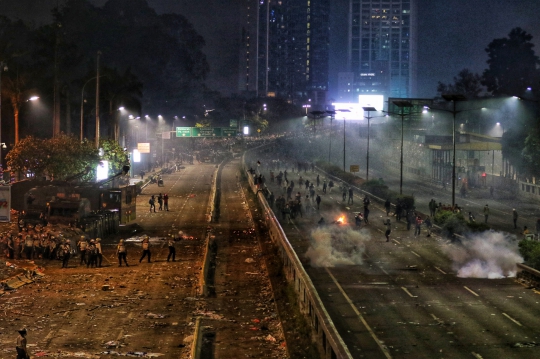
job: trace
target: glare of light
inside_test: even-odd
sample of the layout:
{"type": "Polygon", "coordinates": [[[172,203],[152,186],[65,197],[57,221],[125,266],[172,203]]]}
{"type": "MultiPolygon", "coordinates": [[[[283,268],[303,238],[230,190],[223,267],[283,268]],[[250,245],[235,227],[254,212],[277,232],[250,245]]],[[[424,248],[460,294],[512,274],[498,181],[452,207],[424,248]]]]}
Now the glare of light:
{"type": "Polygon", "coordinates": [[[129,115],[128,118],[130,119],[134,119],[134,116],[133,115],[129,115]]]}
{"type": "Polygon", "coordinates": [[[29,98],[29,101],[35,101],[39,99],[39,96],[33,96],[29,98]]]}
{"type": "Polygon", "coordinates": [[[497,122],[496,125],[499,126],[500,126],[500,122],[497,122]]]}
{"type": "Polygon", "coordinates": [[[527,87],[527,91],[532,91],[532,88],[531,87],[527,87]]]}
{"type": "Polygon", "coordinates": [[[243,134],[245,135],[249,135],[249,128],[248,126],[244,126],[243,130],[243,134]]]}
{"type": "Polygon", "coordinates": [[[122,106],[117,109],[120,111],[126,110],[125,109],[125,107],[122,106]]]}
{"type": "Polygon", "coordinates": [[[97,166],[97,168],[96,177],[98,181],[103,180],[108,178],[109,166],[109,162],[105,160],[103,160],[97,166]]]}
{"type": "MultiPolygon", "coordinates": [[[[373,107],[380,111],[384,109],[384,96],[382,95],[359,95],[358,97],[358,101],[361,112],[363,107],[373,107]]],[[[368,114],[363,114],[366,115],[368,114]]]]}
{"type": "Polygon", "coordinates": [[[158,118],[161,119],[164,117],[162,115],[158,115],[158,118]]]}
{"type": "Polygon", "coordinates": [[[140,118],[139,116],[134,119],[138,120],[140,119],[140,118]]]}
{"type": "Polygon", "coordinates": [[[422,113],[425,113],[423,114],[428,113],[428,110],[427,109],[423,109],[422,113]]]}
{"type": "Polygon", "coordinates": [[[133,152],[133,162],[136,163],[140,163],[141,161],[141,155],[139,151],[137,150],[139,149],[134,149],[133,152]]]}
{"type": "Polygon", "coordinates": [[[178,119],[178,116],[174,116],[174,119],[178,119]]]}
{"type": "Polygon", "coordinates": [[[517,96],[512,96],[512,98],[516,99],[520,98],[517,96]]]}
{"type": "Polygon", "coordinates": [[[148,119],[151,117],[149,115],[145,115],[145,118],[148,119]]]}
{"type": "Polygon", "coordinates": [[[187,116],[182,116],[183,119],[187,118],[185,117],[187,116]]]}

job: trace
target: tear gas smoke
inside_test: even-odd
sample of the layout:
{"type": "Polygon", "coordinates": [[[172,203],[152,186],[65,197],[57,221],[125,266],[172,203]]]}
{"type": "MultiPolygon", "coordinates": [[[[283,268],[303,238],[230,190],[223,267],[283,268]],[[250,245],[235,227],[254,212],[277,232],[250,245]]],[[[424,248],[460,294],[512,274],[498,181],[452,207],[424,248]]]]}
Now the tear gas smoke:
{"type": "Polygon", "coordinates": [[[464,241],[461,246],[457,246],[447,247],[445,251],[453,261],[453,268],[458,272],[457,276],[463,278],[482,278],[497,279],[507,277],[514,277],[516,274],[516,263],[523,263],[523,258],[519,255],[517,242],[513,241],[509,236],[499,232],[493,232],[488,231],[474,236],[464,241]]]}
{"type": "Polygon", "coordinates": [[[331,225],[314,230],[311,235],[311,243],[305,255],[310,259],[312,267],[331,267],[345,265],[352,265],[363,264],[362,256],[365,251],[365,243],[370,238],[367,232],[354,230],[349,227],[343,227],[339,225],[331,225]]]}

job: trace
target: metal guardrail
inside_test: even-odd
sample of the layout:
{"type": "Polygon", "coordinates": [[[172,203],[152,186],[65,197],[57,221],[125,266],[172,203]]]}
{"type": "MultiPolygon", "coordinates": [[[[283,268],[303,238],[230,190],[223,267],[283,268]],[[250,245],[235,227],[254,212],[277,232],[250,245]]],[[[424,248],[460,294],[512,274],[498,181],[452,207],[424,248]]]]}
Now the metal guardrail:
{"type": "Polygon", "coordinates": [[[316,338],[321,358],[326,359],[350,359],[352,356],[336,328],[309,276],[304,269],[302,264],[292,246],[288,240],[284,231],[267,202],[263,194],[258,191],[245,163],[245,153],[242,159],[243,170],[247,175],[251,190],[257,194],[259,202],[262,206],[271,239],[277,246],[284,265],[284,269],[287,280],[292,284],[299,299],[300,310],[308,319],[316,338]]]}

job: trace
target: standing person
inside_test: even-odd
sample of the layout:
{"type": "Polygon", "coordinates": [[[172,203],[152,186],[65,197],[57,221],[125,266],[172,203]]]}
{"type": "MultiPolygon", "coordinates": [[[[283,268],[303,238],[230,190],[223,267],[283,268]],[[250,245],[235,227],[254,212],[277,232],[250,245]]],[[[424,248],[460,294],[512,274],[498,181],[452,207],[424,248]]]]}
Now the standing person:
{"type": "Polygon", "coordinates": [[[416,216],[415,221],[415,231],[414,236],[420,235],[421,231],[421,226],[423,222],[420,216],[416,216]]]}
{"type": "Polygon", "coordinates": [[[148,259],[148,263],[152,262],[151,261],[151,256],[149,240],[149,236],[146,235],[143,239],[142,244],[142,255],[139,261],[140,264],[147,255],[148,259]]]}
{"type": "Polygon", "coordinates": [[[384,206],[386,211],[386,214],[388,217],[391,209],[391,204],[390,199],[387,199],[385,202],[384,206]]]}
{"type": "Polygon", "coordinates": [[[391,223],[390,219],[387,219],[386,222],[383,222],[386,228],[385,232],[386,242],[389,242],[389,238],[391,231],[391,223]]]}
{"type": "Polygon", "coordinates": [[[431,237],[432,223],[430,218],[431,217],[427,216],[424,222],[426,226],[427,230],[427,237],[431,237]]]}
{"type": "Polygon", "coordinates": [[[19,335],[16,340],[16,343],[17,359],[29,359],[30,357],[27,347],[27,330],[24,328],[20,330],[18,330],[19,335]]]}
{"type": "Polygon", "coordinates": [[[321,197],[318,195],[316,196],[317,210],[319,210],[321,201],[321,197]]]}
{"type": "Polygon", "coordinates": [[[31,260],[32,259],[33,249],[33,243],[34,243],[30,235],[26,235],[25,237],[24,246],[24,250],[26,257],[27,260],[31,260]]]}
{"type": "Polygon", "coordinates": [[[331,180],[330,180],[328,185],[329,189],[329,193],[333,192],[332,191],[333,186],[334,188],[334,182],[331,180]]]}
{"type": "Polygon", "coordinates": [[[153,208],[154,212],[156,212],[156,210],[155,201],[155,197],[153,194],[149,200],[150,210],[151,213],[153,208]]]}
{"type": "Polygon", "coordinates": [[[431,199],[428,206],[430,211],[430,215],[432,218],[435,214],[435,210],[436,212],[437,205],[434,199],[431,199]]]}
{"type": "Polygon", "coordinates": [[[96,245],[97,255],[97,265],[98,267],[102,267],[102,261],[103,257],[102,250],[101,242],[101,238],[96,238],[95,247],[96,245]]]}
{"type": "Polygon", "coordinates": [[[469,216],[469,221],[470,223],[475,222],[475,218],[473,214],[471,214],[473,213],[469,211],[468,218],[469,216]]]}
{"type": "Polygon", "coordinates": [[[71,253],[71,244],[69,239],[59,247],[62,254],[62,268],[68,268],[69,261],[71,253]]]}
{"type": "Polygon", "coordinates": [[[483,213],[485,218],[485,222],[487,225],[489,214],[490,214],[490,210],[489,209],[488,204],[486,204],[483,210],[483,213]]]}
{"type": "Polygon", "coordinates": [[[518,214],[515,208],[514,208],[512,212],[513,219],[514,229],[517,229],[517,226],[518,214]]]}
{"type": "Polygon", "coordinates": [[[327,186],[326,180],[323,181],[323,186],[322,190],[324,194],[326,194],[327,186]]]}
{"type": "Polygon", "coordinates": [[[87,249],[88,255],[88,257],[87,268],[92,267],[97,267],[97,250],[94,239],[91,239],[90,243],[87,249]]]}
{"type": "Polygon", "coordinates": [[[144,173],[145,175],[144,171],[141,170],[140,173],[141,180],[145,179],[144,178],[144,173]]]}
{"type": "MultiPolygon", "coordinates": [[[[12,234],[10,233],[8,236],[7,243],[8,255],[10,260],[13,260],[14,258],[14,242],[12,234]]],[[[538,223],[537,226],[538,228],[538,223]]]]}
{"type": "Polygon", "coordinates": [[[348,204],[352,204],[354,203],[353,200],[353,190],[351,186],[348,191],[348,204]]]}
{"type": "Polygon", "coordinates": [[[320,184],[320,180],[319,173],[316,178],[316,184],[317,188],[318,188],[320,184]]]}
{"type": "Polygon", "coordinates": [[[169,211],[168,203],[169,197],[167,193],[165,193],[163,197],[163,201],[164,209],[167,211],[169,211]]]}
{"type": "Polygon", "coordinates": [[[122,260],[123,260],[127,268],[129,265],[127,262],[127,250],[123,239],[120,239],[119,243],[118,243],[116,252],[118,259],[119,263],[119,267],[123,266],[122,265],[122,260]]]}
{"type": "Polygon", "coordinates": [[[171,234],[168,239],[168,245],[169,253],[167,258],[167,262],[169,262],[172,256],[172,261],[175,262],[176,249],[175,248],[175,240],[173,236],[171,234]]]}
{"type": "Polygon", "coordinates": [[[364,221],[367,225],[369,222],[369,220],[368,219],[370,211],[368,206],[364,206],[364,221]]]}
{"type": "Polygon", "coordinates": [[[490,186],[490,190],[489,188],[490,193],[490,197],[493,198],[494,193],[494,189],[493,186],[490,186]]]}
{"type": "Polygon", "coordinates": [[[85,236],[81,236],[79,241],[77,244],[77,246],[80,252],[80,265],[87,264],[88,264],[88,261],[86,257],[87,253],[88,242],[87,241],[85,236]]]}
{"type": "Polygon", "coordinates": [[[401,219],[403,211],[403,208],[400,200],[398,199],[397,203],[396,204],[395,214],[396,216],[396,221],[398,221],[398,223],[401,219]]]}
{"type": "Polygon", "coordinates": [[[342,201],[344,202],[347,196],[347,189],[344,185],[342,191],[342,201]]]}
{"type": "Polygon", "coordinates": [[[157,199],[159,207],[158,210],[163,210],[163,197],[161,193],[160,192],[157,199]]]}

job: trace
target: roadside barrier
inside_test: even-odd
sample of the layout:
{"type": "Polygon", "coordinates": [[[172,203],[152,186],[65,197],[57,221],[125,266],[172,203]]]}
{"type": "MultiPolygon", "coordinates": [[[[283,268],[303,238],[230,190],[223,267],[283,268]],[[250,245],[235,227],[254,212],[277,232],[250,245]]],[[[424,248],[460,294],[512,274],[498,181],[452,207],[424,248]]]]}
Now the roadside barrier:
{"type": "Polygon", "coordinates": [[[269,234],[273,242],[277,247],[284,266],[284,271],[287,279],[293,286],[299,300],[300,310],[307,318],[316,339],[321,359],[346,359],[353,358],[348,349],[333,323],[326,309],[309,276],[304,269],[302,264],[277,219],[270,208],[263,194],[259,191],[254,183],[252,175],[248,172],[248,168],[245,163],[245,153],[242,162],[243,169],[247,176],[251,190],[256,193],[260,204],[262,206],[266,223],[269,230],[269,234]]]}

